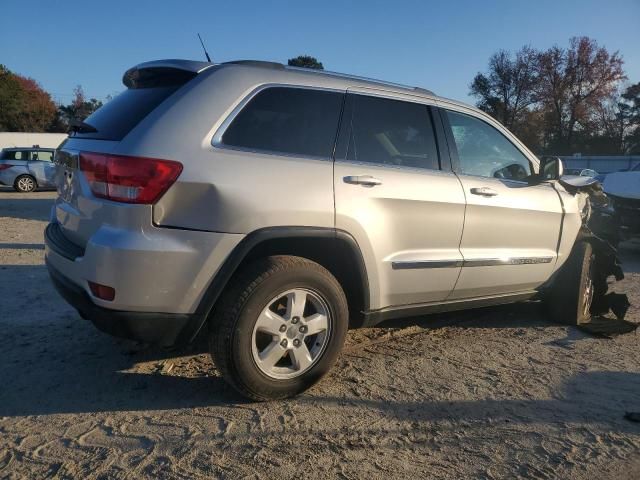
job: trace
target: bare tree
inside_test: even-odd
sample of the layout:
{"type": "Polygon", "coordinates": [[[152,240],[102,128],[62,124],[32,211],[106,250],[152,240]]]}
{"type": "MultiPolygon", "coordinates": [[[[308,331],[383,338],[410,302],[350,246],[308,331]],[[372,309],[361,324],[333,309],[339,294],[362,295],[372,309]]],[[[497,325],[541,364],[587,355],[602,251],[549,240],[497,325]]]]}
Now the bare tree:
{"type": "Polygon", "coordinates": [[[602,105],[611,99],[620,81],[626,78],[622,69],[623,61],[618,52],[610,53],[603,47],[599,46],[596,41],[587,37],[575,37],[570,40],[569,48],[565,49],[555,46],[538,55],[537,96],[545,114],[547,139],[558,153],[570,153],[574,145],[574,138],[577,130],[588,126],[593,116],[602,105]]]}
{"type": "Polygon", "coordinates": [[[508,128],[517,133],[530,107],[536,100],[537,65],[538,53],[531,48],[526,46],[513,54],[502,49],[490,57],[488,71],[484,73],[478,73],[470,86],[471,94],[478,97],[477,106],[493,116],[508,128]]]}

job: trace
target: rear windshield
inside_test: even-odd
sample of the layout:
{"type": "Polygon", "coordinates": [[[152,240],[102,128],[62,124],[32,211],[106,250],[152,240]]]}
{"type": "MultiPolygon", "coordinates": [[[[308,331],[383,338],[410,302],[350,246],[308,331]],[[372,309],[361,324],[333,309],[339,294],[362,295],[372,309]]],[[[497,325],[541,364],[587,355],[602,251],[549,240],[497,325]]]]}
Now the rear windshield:
{"type": "Polygon", "coordinates": [[[92,139],[111,140],[121,140],[139,123],[150,113],[179,88],[179,85],[150,88],[135,88],[126,90],[108,102],[83,121],[94,128],[98,132],[72,134],[73,137],[92,139]]]}

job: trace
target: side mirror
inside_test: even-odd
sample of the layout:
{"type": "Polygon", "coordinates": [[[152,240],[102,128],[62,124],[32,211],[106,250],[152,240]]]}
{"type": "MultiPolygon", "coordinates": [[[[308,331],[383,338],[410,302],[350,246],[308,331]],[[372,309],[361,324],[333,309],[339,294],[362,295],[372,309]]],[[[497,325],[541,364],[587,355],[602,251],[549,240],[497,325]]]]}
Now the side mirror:
{"type": "Polygon", "coordinates": [[[559,157],[549,156],[542,156],[539,167],[538,180],[540,182],[548,180],[558,180],[563,174],[564,170],[562,161],[559,157]]]}

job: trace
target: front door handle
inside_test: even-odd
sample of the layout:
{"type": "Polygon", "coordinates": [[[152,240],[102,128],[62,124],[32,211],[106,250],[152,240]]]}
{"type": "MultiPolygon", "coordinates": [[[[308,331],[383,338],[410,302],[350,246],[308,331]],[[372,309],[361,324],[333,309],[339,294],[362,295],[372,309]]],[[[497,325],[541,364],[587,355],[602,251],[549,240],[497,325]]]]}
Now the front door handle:
{"type": "Polygon", "coordinates": [[[498,192],[488,187],[478,187],[474,188],[471,188],[471,193],[475,195],[485,196],[486,197],[490,197],[497,196],[498,192]]]}
{"type": "Polygon", "coordinates": [[[343,182],[350,184],[361,185],[370,187],[380,185],[382,184],[382,181],[372,176],[368,175],[358,175],[354,176],[347,176],[343,177],[343,182]]]}

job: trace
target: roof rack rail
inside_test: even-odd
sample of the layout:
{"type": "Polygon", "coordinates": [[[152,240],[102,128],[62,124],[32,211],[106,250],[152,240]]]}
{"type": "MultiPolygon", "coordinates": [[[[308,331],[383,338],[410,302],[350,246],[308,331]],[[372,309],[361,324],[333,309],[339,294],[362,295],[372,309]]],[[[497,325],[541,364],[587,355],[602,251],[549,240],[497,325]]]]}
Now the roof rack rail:
{"type": "Polygon", "coordinates": [[[342,78],[349,79],[358,80],[381,85],[411,90],[422,93],[435,96],[435,93],[430,90],[421,87],[417,87],[381,80],[373,78],[324,70],[317,70],[300,67],[287,66],[283,68],[291,70],[303,71],[342,78]]]}
{"type": "Polygon", "coordinates": [[[422,87],[416,87],[418,86],[414,87],[413,86],[413,90],[423,93],[436,96],[435,95],[434,92],[428,89],[426,89],[422,87]]]}
{"type": "Polygon", "coordinates": [[[420,87],[416,87],[367,77],[348,74],[330,71],[313,69],[303,67],[289,66],[278,62],[255,60],[234,60],[221,63],[224,65],[239,65],[252,66],[280,70],[284,69],[297,71],[314,74],[332,76],[347,79],[357,80],[390,87],[394,87],[417,92],[429,95],[436,96],[433,91],[420,87]]]}

